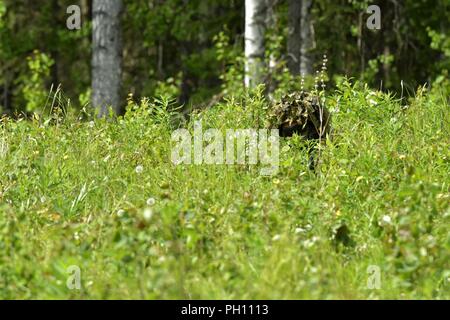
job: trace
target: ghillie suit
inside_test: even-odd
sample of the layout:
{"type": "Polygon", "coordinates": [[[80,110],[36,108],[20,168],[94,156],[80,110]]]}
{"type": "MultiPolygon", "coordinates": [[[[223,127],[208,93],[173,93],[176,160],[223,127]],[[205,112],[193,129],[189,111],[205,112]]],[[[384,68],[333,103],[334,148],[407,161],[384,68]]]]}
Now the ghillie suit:
{"type": "MultiPolygon", "coordinates": [[[[269,118],[269,127],[279,129],[280,137],[290,137],[296,134],[302,137],[307,141],[314,141],[313,145],[322,141],[331,133],[331,117],[330,113],[321,103],[319,96],[313,94],[308,92],[294,92],[284,96],[273,105],[269,118]]],[[[310,161],[309,166],[313,171],[316,165],[312,151],[313,148],[310,148],[310,161]]]]}

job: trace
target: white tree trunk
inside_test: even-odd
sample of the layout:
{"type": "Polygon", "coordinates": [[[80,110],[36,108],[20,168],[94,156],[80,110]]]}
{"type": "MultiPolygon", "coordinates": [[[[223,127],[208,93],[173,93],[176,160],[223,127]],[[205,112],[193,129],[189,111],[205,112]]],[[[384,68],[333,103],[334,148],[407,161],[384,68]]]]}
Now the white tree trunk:
{"type": "Polygon", "coordinates": [[[289,0],[289,23],[288,46],[288,68],[293,75],[305,74],[306,75],[312,75],[313,63],[311,56],[311,51],[314,42],[313,39],[311,15],[312,0],[289,0]]]}
{"type": "Polygon", "coordinates": [[[95,108],[99,108],[99,116],[102,117],[108,116],[108,109],[111,107],[117,114],[120,109],[120,98],[122,71],[122,49],[121,14],[123,7],[122,0],[93,0],[93,39],[92,48],[93,52],[92,63],[92,103],[95,108]]]}
{"type": "Polygon", "coordinates": [[[264,40],[266,27],[266,22],[267,0],[245,0],[245,56],[246,60],[245,75],[245,85],[247,88],[256,86],[262,82],[264,62],[265,46],[264,40]]]}

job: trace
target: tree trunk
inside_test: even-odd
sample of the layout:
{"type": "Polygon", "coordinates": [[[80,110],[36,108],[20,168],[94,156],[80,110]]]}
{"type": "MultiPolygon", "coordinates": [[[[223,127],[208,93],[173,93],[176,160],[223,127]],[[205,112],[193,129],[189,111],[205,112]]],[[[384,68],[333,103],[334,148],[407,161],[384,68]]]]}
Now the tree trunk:
{"type": "Polygon", "coordinates": [[[120,18],[123,7],[122,0],[93,0],[93,41],[92,46],[93,50],[92,67],[92,103],[94,108],[99,108],[99,117],[103,117],[108,116],[110,106],[116,114],[120,111],[120,98],[122,71],[122,40],[121,23],[120,18]]]}
{"type": "Polygon", "coordinates": [[[256,86],[262,82],[264,62],[265,46],[264,39],[265,35],[266,23],[267,0],[245,0],[245,55],[246,59],[245,76],[245,85],[247,88],[256,86]]]}
{"type": "Polygon", "coordinates": [[[312,21],[311,11],[312,7],[312,0],[302,0],[301,17],[301,30],[300,35],[301,39],[300,56],[300,74],[311,75],[313,72],[313,61],[311,51],[313,48],[314,42],[312,30],[313,30],[312,21]]]}
{"type": "Polygon", "coordinates": [[[0,103],[0,114],[5,113],[8,111],[10,106],[9,101],[10,95],[8,78],[7,75],[5,75],[4,80],[1,98],[2,96],[2,100],[0,103]],[[2,107],[3,104],[3,109],[2,107]]]}
{"type": "Polygon", "coordinates": [[[301,21],[301,14],[302,0],[289,0],[288,17],[288,36],[287,45],[288,55],[287,62],[288,68],[291,74],[295,76],[300,74],[300,47],[301,41],[300,37],[301,21]]]}
{"type": "MultiPolygon", "coordinates": [[[[60,58],[58,49],[60,45],[58,37],[58,28],[54,28],[52,38],[56,42],[52,47],[51,52],[51,56],[54,61],[54,63],[51,68],[51,73],[52,83],[55,88],[59,87],[60,82],[59,77],[59,70],[60,58]]],[[[60,7],[57,0],[53,0],[52,5],[53,17],[55,25],[59,25],[60,21],[59,17],[60,7]]]]}
{"type": "MultiPolygon", "coordinates": [[[[277,85],[277,80],[276,82],[275,76],[277,72],[278,62],[274,52],[271,52],[269,57],[268,68],[268,74],[265,78],[266,92],[270,100],[273,98],[273,93],[276,89],[277,85]]],[[[267,0],[266,26],[267,30],[271,30],[271,32],[275,32],[278,24],[276,11],[275,8],[278,0],[267,0]]]]}
{"type": "Polygon", "coordinates": [[[292,75],[297,75],[301,74],[310,75],[312,74],[313,65],[312,64],[311,51],[313,47],[313,40],[311,14],[312,0],[289,0],[289,20],[288,49],[288,67],[292,75]]]}

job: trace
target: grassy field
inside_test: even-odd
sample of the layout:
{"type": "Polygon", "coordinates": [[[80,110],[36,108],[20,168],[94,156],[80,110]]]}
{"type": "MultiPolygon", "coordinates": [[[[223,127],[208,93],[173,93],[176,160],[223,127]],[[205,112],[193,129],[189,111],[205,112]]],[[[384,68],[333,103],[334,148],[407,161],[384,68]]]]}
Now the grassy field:
{"type": "MultiPolygon", "coordinates": [[[[194,165],[175,166],[170,160],[172,123],[165,101],[130,104],[130,111],[117,121],[91,120],[87,114],[56,115],[28,120],[2,119],[0,125],[0,298],[136,299],[317,299],[418,299],[450,299],[450,150],[450,114],[446,93],[420,91],[406,103],[367,88],[345,84],[326,100],[333,113],[333,139],[322,148],[316,174],[308,170],[308,156],[301,140],[297,137],[281,140],[279,173],[271,177],[260,176],[258,166],[194,165]],[[71,289],[67,285],[73,275],[73,266],[81,272],[81,289],[71,289]]],[[[222,102],[210,109],[194,114],[187,125],[200,118],[205,128],[255,128],[264,121],[268,103],[257,94],[222,102]]]]}

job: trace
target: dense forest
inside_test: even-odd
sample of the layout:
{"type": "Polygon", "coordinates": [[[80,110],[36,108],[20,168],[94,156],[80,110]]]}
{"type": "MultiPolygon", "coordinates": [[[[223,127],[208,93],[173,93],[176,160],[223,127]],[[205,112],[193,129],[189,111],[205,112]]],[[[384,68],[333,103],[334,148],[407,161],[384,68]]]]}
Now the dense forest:
{"type": "MultiPolygon", "coordinates": [[[[47,98],[51,87],[60,89],[73,106],[79,108],[92,101],[99,103],[100,95],[107,93],[110,97],[107,101],[119,112],[123,113],[128,93],[138,98],[169,94],[185,106],[207,105],[231,91],[241,90],[254,76],[253,83],[265,83],[268,91],[300,89],[300,74],[314,77],[315,70],[320,70],[323,55],[327,55],[330,87],[345,76],[362,80],[374,88],[399,92],[402,84],[411,93],[419,85],[441,82],[448,77],[450,43],[448,38],[449,4],[447,0],[384,0],[376,2],[380,12],[378,28],[369,28],[374,11],[367,10],[372,3],[367,0],[312,1],[286,0],[239,1],[235,0],[139,0],[107,1],[108,5],[103,7],[102,1],[81,1],[74,11],[68,10],[74,1],[54,0],[42,2],[27,0],[1,0],[0,5],[0,106],[4,113],[39,111],[47,98]],[[116,41],[105,54],[110,59],[102,65],[97,62],[107,32],[115,32],[116,41]],[[245,64],[251,64],[253,59],[259,61],[253,73],[244,78],[245,64]],[[110,21],[115,30],[102,30],[110,21]],[[80,25],[72,28],[69,24],[78,19],[80,25]],[[107,81],[109,88],[98,88],[107,81]]],[[[306,82],[312,87],[312,79],[306,82]]]]}
{"type": "MultiPolygon", "coordinates": [[[[0,0],[0,299],[450,299],[450,83],[448,75],[450,69],[449,0],[225,0],[0,0]]],[[[174,308],[163,311],[178,319],[187,310],[174,308]]]]}

